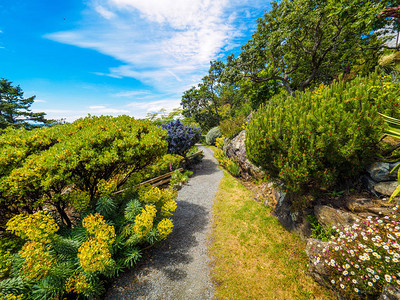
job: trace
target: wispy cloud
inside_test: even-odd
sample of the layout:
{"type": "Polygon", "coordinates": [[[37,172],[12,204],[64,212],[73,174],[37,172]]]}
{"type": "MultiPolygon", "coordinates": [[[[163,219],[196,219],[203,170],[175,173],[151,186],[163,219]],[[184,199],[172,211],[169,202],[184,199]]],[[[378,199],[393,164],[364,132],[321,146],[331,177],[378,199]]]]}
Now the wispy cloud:
{"type": "MultiPolygon", "coordinates": [[[[173,93],[176,97],[169,97],[169,101],[176,104],[177,100],[185,89],[198,83],[205,74],[209,66],[210,61],[219,58],[222,52],[238,46],[237,40],[247,28],[244,19],[249,18],[254,10],[260,10],[260,6],[265,4],[264,0],[165,0],[89,0],[87,10],[83,15],[84,19],[80,23],[79,28],[73,30],[46,34],[46,38],[63,43],[74,45],[79,47],[92,49],[121,61],[121,65],[112,67],[107,70],[87,70],[96,74],[118,78],[131,77],[140,81],[154,91],[169,95],[173,93]]],[[[131,97],[141,95],[126,90],[112,95],[116,97],[131,97]]]]}
{"type": "Polygon", "coordinates": [[[151,94],[151,92],[147,90],[132,90],[130,91],[124,91],[117,93],[111,95],[114,97],[142,97],[151,94]]]}

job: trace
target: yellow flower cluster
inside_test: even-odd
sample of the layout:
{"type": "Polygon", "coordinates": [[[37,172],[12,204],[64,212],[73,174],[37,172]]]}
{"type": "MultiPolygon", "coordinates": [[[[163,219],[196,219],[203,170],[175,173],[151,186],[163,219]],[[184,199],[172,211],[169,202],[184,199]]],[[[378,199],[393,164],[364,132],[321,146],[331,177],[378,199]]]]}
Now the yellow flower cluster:
{"type": "Polygon", "coordinates": [[[134,230],[135,234],[139,237],[143,237],[147,235],[151,230],[153,228],[153,224],[154,218],[156,215],[157,211],[154,205],[146,205],[144,209],[142,209],[142,211],[135,219],[134,226],[134,230]]]}
{"type": "Polygon", "coordinates": [[[110,264],[111,254],[109,250],[109,246],[103,241],[98,240],[94,238],[90,238],[82,244],[78,250],[78,258],[80,259],[80,263],[83,269],[87,272],[104,271],[109,264],[110,264]]]}
{"type": "Polygon", "coordinates": [[[0,300],[24,300],[25,298],[25,297],[22,293],[21,295],[7,294],[0,293],[0,300]]]}
{"type": "Polygon", "coordinates": [[[69,293],[75,293],[79,294],[84,292],[89,288],[89,284],[85,275],[81,273],[77,274],[76,272],[74,275],[69,278],[68,279],[65,285],[66,291],[69,293]]]}
{"type": "Polygon", "coordinates": [[[154,204],[161,200],[162,195],[162,191],[156,187],[152,187],[148,189],[144,189],[140,190],[139,194],[139,198],[141,202],[152,204],[154,204]]]}
{"type": "Polygon", "coordinates": [[[173,224],[171,220],[166,218],[160,221],[157,226],[157,229],[160,235],[161,239],[164,239],[172,232],[173,228],[173,224]]]}
{"type": "Polygon", "coordinates": [[[91,214],[84,218],[82,222],[82,224],[90,234],[94,235],[95,239],[99,241],[104,242],[108,245],[112,245],[114,243],[116,235],[115,230],[113,226],[107,224],[103,218],[99,213],[95,213],[97,214],[91,214]]]}
{"type": "Polygon", "coordinates": [[[56,262],[54,256],[47,251],[44,243],[39,242],[35,241],[28,241],[22,248],[19,253],[21,257],[25,259],[24,263],[22,267],[22,271],[25,279],[37,281],[45,277],[53,264],[56,262]]]}
{"type": "Polygon", "coordinates": [[[176,198],[177,196],[177,191],[172,190],[168,189],[162,190],[156,187],[152,187],[148,189],[142,189],[139,194],[139,200],[142,202],[152,204],[161,204],[161,205],[167,202],[176,198]]]}
{"type": "Polygon", "coordinates": [[[33,241],[44,243],[50,243],[53,238],[55,233],[58,231],[59,227],[55,222],[55,220],[44,211],[39,211],[39,212],[26,216],[21,214],[14,217],[8,221],[7,226],[7,230],[11,231],[18,236],[22,238],[26,238],[33,241]]]}
{"type": "Polygon", "coordinates": [[[88,216],[83,220],[82,224],[90,234],[95,236],[90,238],[82,244],[78,250],[78,256],[80,260],[80,263],[84,270],[88,272],[104,271],[107,266],[111,263],[111,259],[110,246],[114,243],[116,235],[114,227],[106,223],[100,214],[96,213],[88,216]]]}
{"type": "Polygon", "coordinates": [[[172,213],[176,210],[177,206],[177,204],[175,200],[172,199],[168,201],[164,203],[164,204],[161,208],[161,215],[166,217],[168,216],[172,216],[172,213]]]}

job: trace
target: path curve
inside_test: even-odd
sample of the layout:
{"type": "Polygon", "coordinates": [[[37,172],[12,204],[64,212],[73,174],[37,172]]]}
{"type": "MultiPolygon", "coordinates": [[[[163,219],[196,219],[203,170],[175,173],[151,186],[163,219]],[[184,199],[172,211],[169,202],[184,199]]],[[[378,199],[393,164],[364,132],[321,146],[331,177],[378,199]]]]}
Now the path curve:
{"type": "Polygon", "coordinates": [[[202,146],[198,146],[205,154],[202,162],[195,167],[194,173],[187,184],[182,187],[177,198],[178,207],[173,216],[174,231],[160,247],[151,249],[135,267],[118,277],[106,294],[105,299],[116,299],[120,300],[137,299],[213,299],[214,288],[210,276],[210,261],[208,255],[207,245],[211,227],[211,207],[220,181],[224,173],[218,168],[218,164],[211,150],[202,146]]]}

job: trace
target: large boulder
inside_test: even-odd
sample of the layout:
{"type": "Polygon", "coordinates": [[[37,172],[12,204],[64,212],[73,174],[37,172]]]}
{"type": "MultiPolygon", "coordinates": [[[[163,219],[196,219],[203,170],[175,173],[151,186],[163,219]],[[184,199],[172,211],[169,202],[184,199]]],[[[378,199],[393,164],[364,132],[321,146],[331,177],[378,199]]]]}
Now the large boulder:
{"type": "Polygon", "coordinates": [[[387,181],[383,182],[380,182],[373,186],[374,190],[383,195],[389,196],[394,192],[398,185],[398,182],[396,181],[387,181]]]}
{"type": "Polygon", "coordinates": [[[367,170],[367,171],[373,180],[377,182],[388,181],[395,180],[397,177],[397,171],[391,173],[392,170],[397,163],[393,164],[388,163],[384,162],[374,162],[367,170]]]}
{"type": "Polygon", "coordinates": [[[225,146],[225,150],[228,157],[233,160],[237,162],[241,169],[242,173],[242,177],[247,180],[249,180],[253,178],[258,179],[262,178],[263,174],[262,169],[254,165],[248,160],[245,147],[246,132],[247,131],[243,130],[225,146]]]}
{"type": "Polygon", "coordinates": [[[349,212],[347,212],[324,205],[318,205],[314,207],[314,213],[319,223],[324,227],[336,226],[339,227],[345,226],[349,226],[353,225],[358,218],[357,216],[349,212]]]}

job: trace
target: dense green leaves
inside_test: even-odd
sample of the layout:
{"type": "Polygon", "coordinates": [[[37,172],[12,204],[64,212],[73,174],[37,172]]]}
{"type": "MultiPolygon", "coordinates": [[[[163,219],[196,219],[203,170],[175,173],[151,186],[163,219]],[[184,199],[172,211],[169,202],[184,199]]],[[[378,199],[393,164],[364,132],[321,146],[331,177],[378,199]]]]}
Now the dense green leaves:
{"type": "MultiPolygon", "coordinates": [[[[274,178],[284,182],[289,191],[298,191],[310,188],[323,188],[330,187],[339,181],[357,174],[366,166],[375,153],[374,148],[381,136],[383,126],[382,121],[378,113],[378,104],[383,109],[385,104],[382,100],[385,96],[385,86],[387,82],[376,74],[366,78],[359,77],[350,82],[341,81],[328,86],[322,86],[312,92],[299,93],[297,97],[281,94],[275,97],[257,112],[247,129],[246,149],[249,159],[257,165],[261,166],[274,178]]],[[[398,98],[392,100],[399,102],[398,98]]]]}
{"type": "Polygon", "coordinates": [[[147,121],[137,120],[127,116],[121,116],[117,118],[103,116],[99,117],[87,117],[68,124],[33,130],[29,132],[21,130],[5,134],[0,137],[1,156],[0,163],[0,204],[6,206],[17,205],[19,210],[33,211],[36,207],[47,204],[55,207],[63,220],[70,226],[69,218],[63,212],[67,204],[73,204],[77,210],[83,211],[92,207],[99,196],[109,194],[124,184],[133,173],[140,171],[152,163],[166,152],[167,148],[166,135],[165,131],[147,121]]]}
{"type": "Polygon", "coordinates": [[[301,91],[315,83],[327,83],[339,75],[352,70],[368,72],[377,64],[377,59],[383,44],[383,39],[378,35],[384,32],[375,30],[385,25],[385,19],[376,17],[390,1],[367,1],[355,0],[343,2],[331,0],[296,0],[292,1],[284,0],[272,3],[272,10],[266,13],[263,18],[259,20],[258,27],[251,40],[245,45],[239,57],[235,60],[231,59],[230,64],[232,68],[238,68],[243,75],[256,82],[274,82],[279,81],[290,94],[297,90],[301,91]]]}

